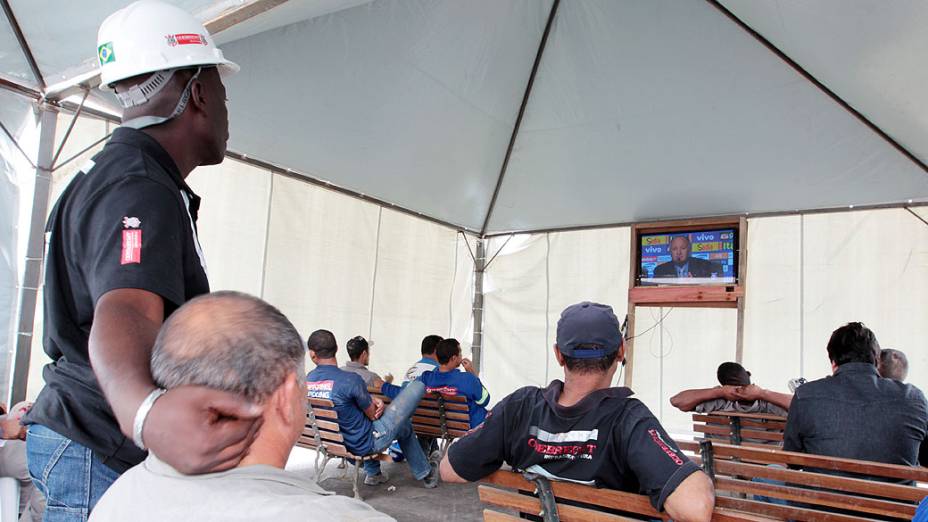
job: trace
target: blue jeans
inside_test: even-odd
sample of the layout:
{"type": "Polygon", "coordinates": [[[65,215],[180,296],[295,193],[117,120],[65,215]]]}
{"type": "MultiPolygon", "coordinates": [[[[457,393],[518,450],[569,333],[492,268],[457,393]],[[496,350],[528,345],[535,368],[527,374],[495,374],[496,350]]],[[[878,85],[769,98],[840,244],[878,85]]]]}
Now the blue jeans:
{"type": "Polygon", "coordinates": [[[29,473],[34,484],[46,498],[46,509],[43,522],[86,522],[90,512],[108,487],[119,477],[119,473],[106,466],[93,455],[91,450],[41,425],[36,424],[29,427],[26,448],[29,473]]]}
{"type": "MultiPolygon", "coordinates": [[[[790,505],[788,500],[773,497],[769,497],[762,495],[753,495],[753,500],[769,503],[786,506],[790,505]]],[[[786,485],[784,481],[762,477],[752,477],[752,482],[776,485],[786,485]]],[[[786,469],[785,467],[779,464],[768,464],[767,467],[771,468],[786,469]]]]}
{"type": "MultiPolygon", "coordinates": [[[[429,462],[418,441],[412,427],[411,418],[420,400],[425,395],[425,385],[419,381],[413,381],[403,388],[401,392],[395,397],[379,419],[373,421],[373,452],[379,453],[388,448],[393,440],[397,440],[405,456],[414,477],[418,480],[424,479],[430,472],[429,462]]],[[[372,475],[380,474],[380,465],[378,461],[365,461],[362,466],[367,474],[372,475]]]]}

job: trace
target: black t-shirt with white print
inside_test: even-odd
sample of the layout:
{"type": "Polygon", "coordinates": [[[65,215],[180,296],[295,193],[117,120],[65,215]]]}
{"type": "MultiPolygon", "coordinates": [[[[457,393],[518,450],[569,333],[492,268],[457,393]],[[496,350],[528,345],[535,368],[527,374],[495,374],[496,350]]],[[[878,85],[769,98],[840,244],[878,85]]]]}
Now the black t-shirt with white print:
{"type": "Polygon", "coordinates": [[[88,343],[97,300],[108,291],[118,289],[142,289],[163,297],[166,317],[190,298],[210,291],[204,262],[195,227],[200,200],[183,180],[174,161],[158,142],[140,130],[118,128],[104,148],[77,174],[59,198],[49,218],[44,291],[44,350],[53,361],[42,370],[46,384],[23,423],[42,425],[91,449],[104,464],[120,473],[143,460],[147,454],[122,433],[90,365],[88,343]]]}
{"type": "Polygon", "coordinates": [[[653,507],[661,511],[667,498],[686,477],[700,469],[679,450],[647,407],[638,400],[630,398],[632,392],[627,388],[609,388],[596,391],[573,406],[565,407],[556,404],[564,385],[556,379],[547,388],[529,387],[521,388],[505,398],[493,408],[483,424],[452,445],[449,450],[449,460],[455,472],[464,479],[477,481],[497,470],[504,462],[519,470],[535,472],[555,480],[569,481],[649,495],[653,507]]]}

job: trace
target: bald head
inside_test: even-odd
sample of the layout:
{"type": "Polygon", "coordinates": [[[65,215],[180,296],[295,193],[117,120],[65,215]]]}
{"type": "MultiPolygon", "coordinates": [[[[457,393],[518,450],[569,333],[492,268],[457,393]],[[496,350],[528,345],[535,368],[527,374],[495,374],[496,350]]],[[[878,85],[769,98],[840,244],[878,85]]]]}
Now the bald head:
{"type": "Polygon", "coordinates": [[[152,354],[152,374],[156,383],[166,389],[187,385],[200,385],[224,391],[238,393],[255,402],[261,402],[277,389],[291,372],[301,376],[304,363],[304,352],[301,338],[292,324],[278,309],[257,298],[243,293],[224,291],[198,297],[188,302],[167,319],[157,337],[152,354]]]}
{"type": "Polygon", "coordinates": [[[899,381],[905,381],[908,371],[908,363],[907,358],[903,352],[893,349],[882,349],[880,355],[878,368],[879,372],[882,377],[899,381]]]}

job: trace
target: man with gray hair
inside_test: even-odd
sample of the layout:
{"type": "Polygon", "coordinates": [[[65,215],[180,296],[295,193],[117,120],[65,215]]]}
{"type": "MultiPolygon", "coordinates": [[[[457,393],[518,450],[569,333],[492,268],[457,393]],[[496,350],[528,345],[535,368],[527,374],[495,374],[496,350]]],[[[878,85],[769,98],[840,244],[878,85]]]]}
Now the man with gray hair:
{"type": "Polygon", "coordinates": [[[881,350],[878,367],[878,372],[881,377],[903,382],[906,380],[908,372],[908,363],[907,358],[903,352],[893,349],[885,348],[881,350]]]}
{"type": "Polygon", "coordinates": [[[222,521],[247,515],[249,520],[285,521],[393,520],[358,500],[332,495],[309,480],[284,470],[287,459],[305,424],[306,412],[305,400],[306,388],[302,375],[305,357],[301,337],[287,318],[278,310],[262,300],[242,293],[225,291],[208,294],[191,300],[168,318],[155,341],[151,364],[153,377],[159,386],[168,390],[194,385],[240,394],[263,408],[263,421],[251,446],[234,450],[248,452],[235,469],[201,475],[184,475],[164,462],[152,450],[144,462],[123,474],[103,496],[92,513],[91,521],[128,520],[139,522],[174,520],[222,521]]]}

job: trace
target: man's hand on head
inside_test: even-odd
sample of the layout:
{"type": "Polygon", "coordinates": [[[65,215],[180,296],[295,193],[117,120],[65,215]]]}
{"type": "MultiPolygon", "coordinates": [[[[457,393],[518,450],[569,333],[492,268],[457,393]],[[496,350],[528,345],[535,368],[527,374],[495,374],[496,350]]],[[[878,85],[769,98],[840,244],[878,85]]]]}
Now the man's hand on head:
{"type": "Polygon", "coordinates": [[[476,376],[478,375],[477,371],[473,364],[471,360],[467,358],[462,358],[461,362],[461,366],[468,372],[476,376]]]}
{"type": "Polygon", "coordinates": [[[759,400],[763,397],[764,389],[754,384],[737,387],[735,393],[739,400],[744,401],[754,401],[759,400]]]}
{"type": "Polygon", "coordinates": [[[390,373],[388,373],[384,375],[384,379],[383,379],[386,383],[390,383],[392,384],[394,380],[394,376],[390,373]]]}
{"type": "Polygon", "coordinates": [[[144,424],[143,441],[154,454],[180,472],[186,474],[198,474],[226,470],[234,467],[245,457],[263,422],[262,409],[238,395],[198,386],[182,386],[168,391],[155,402],[144,424]]]}
{"type": "Polygon", "coordinates": [[[730,385],[722,385],[720,387],[723,398],[729,401],[736,401],[741,400],[738,393],[738,387],[730,385]]]}

